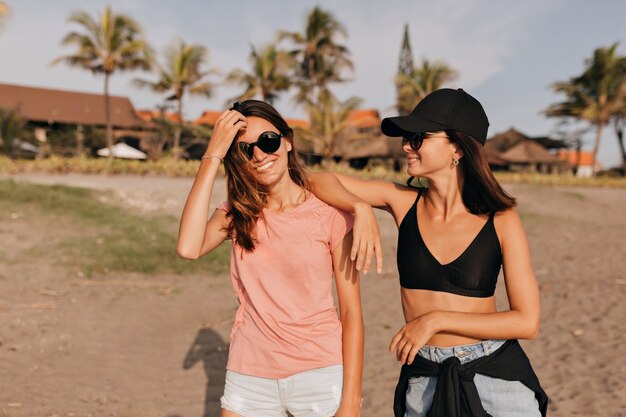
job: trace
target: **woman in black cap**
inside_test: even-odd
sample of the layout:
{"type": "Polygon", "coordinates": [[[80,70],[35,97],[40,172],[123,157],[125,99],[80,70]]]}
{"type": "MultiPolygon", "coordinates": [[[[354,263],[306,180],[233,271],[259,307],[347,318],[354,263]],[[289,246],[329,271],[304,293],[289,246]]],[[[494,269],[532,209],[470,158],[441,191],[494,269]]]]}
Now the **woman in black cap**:
{"type": "MultiPolygon", "coordinates": [[[[386,136],[403,137],[403,149],[407,157],[409,180],[407,186],[381,181],[368,181],[337,174],[324,173],[312,175],[313,191],[329,204],[358,213],[368,213],[368,205],[386,210],[393,215],[399,228],[397,260],[401,286],[402,304],[406,322],[392,338],[389,348],[403,365],[395,396],[394,411],[396,417],[411,416],[447,417],[460,416],[529,417],[547,414],[547,397],[517,339],[534,339],[539,331],[540,307],[538,286],[533,272],[527,238],[518,215],[513,209],[516,200],[502,189],[491,172],[483,151],[489,123],[481,104],[463,90],[440,89],[425,97],[409,115],[383,119],[382,130],[386,136]],[[497,312],[494,291],[501,266],[503,270],[510,309],[497,312]],[[412,187],[410,182],[417,177],[428,180],[428,188],[412,187]]],[[[356,224],[353,256],[359,253],[358,265],[368,266],[372,248],[359,245],[356,224]]],[[[374,250],[380,254],[378,242],[374,250]]]]}

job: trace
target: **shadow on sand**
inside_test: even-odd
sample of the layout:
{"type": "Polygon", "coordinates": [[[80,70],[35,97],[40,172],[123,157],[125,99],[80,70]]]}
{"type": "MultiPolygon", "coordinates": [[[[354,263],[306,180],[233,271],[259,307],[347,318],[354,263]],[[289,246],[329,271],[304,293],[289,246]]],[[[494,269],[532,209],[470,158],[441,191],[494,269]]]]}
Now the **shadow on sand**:
{"type": "Polygon", "coordinates": [[[205,407],[202,417],[218,417],[221,411],[220,404],[220,398],[223,392],[228,354],[228,345],[217,332],[209,328],[201,328],[189,349],[183,362],[183,369],[190,369],[199,362],[202,362],[207,381],[205,396],[205,407]]]}

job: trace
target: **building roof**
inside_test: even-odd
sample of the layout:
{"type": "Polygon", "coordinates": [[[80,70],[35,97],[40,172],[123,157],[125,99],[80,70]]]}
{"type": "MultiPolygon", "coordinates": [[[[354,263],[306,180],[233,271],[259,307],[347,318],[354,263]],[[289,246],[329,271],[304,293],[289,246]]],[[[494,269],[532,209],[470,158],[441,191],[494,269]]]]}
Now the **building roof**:
{"type": "Polygon", "coordinates": [[[146,122],[150,122],[154,119],[164,118],[169,121],[174,123],[178,123],[180,119],[179,118],[178,113],[174,112],[170,112],[157,110],[141,109],[143,110],[137,110],[136,112],[139,117],[146,122]]]}
{"type": "Polygon", "coordinates": [[[352,111],[348,114],[346,122],[349,124],[358,128],[374,128],[379,127],[381,122],[378,110],[372,109],[360,109],[352,111]]]}
{"type": "Polygon", "coordinates": [[[580,151],[579,156],[576,150],[561,150],[558,154],[558,159],[563,161],[567,161],[571,166],[593,166],[593,152],[587,151],[580,151]]]}
{"type": "Polygon", "coordinates": [[[506,151],[501,153],[500,157],[512,163],[555,163],[559,162],[558,158],[554,155],[550,153],[541,145],[531,140],[522,140],[506,151]]]}
{"type": "Polygon", "coordinates": [[[521,141],[530,140],[538,143],[546,149],[558,149],[568,147],[563,141],[549,138],[550,137],[530,137],[512,127],[509,130],[496,134],[487,140],[485,144],[485,148],[496,152],[504,152],[516,145],[521,141]]]}
{"type": "MultiPolygon", "coordinates": [[[[50,124],[55,123],[80,124],[85,125],[106,125],[103,95],[51,89],[29,87],[7,84],[0,84],[0,107],[17,109],[26,120],[30,121],[45,122],[50,124]]],[[[136,113],[129,99],[121,96],[110,96],[111,123],[115,128],[134,128],[145,127],[145,123],[136,113]]]]}
{"type": "Polygon", "coordinates": [[[285,120],[290,127],[293,128],[300,128],[307,129],[310,127],[310,123],[308,120],[302,119],[289,118],[285,118],[285,120]]]}
{"type": "Polygon", "coordinates": [[[213,127],[219,117],[223,112],[224,111],[204,111],[200,117],[194,121],[195,126],[196,125],[205,125],[211,127],[213,127]]]}

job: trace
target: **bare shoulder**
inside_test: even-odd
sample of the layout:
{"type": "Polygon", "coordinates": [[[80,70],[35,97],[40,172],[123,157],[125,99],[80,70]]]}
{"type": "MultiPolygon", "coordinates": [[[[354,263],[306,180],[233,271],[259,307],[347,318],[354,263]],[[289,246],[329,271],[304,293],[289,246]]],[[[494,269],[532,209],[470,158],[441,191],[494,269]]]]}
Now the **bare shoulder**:
{"type": "Polygon", "coordinates": [[[512,239],[523,237],[526,235],[524,229],[521,219],[517,211],[513,208],[508,209],[496,212],[494,216],[494,226],[501,242],[512,239]]]}

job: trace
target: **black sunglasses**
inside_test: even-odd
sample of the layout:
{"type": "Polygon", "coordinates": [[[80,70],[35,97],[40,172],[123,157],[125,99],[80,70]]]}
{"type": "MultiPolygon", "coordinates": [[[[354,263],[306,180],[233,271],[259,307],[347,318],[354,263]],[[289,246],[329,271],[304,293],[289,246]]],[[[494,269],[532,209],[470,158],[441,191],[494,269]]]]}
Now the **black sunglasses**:
{"type": "Polygon", "coordinates": [[[411,149],[415,151],[419,150],[422,145],[424,139],[429,132],[418,132],[416,133],[412,133],[402,136],[402,145],[409,143],[411,149]]]}
{"type": "Polygon", "coordinates": [[[238,142],[239,149],[246,155],[249,160],[252,160],[254,153],[254,147],[258,147],[262,151],[267,154],[272,154],[277,151],[280,147],[281,143],[281,139],[284,135],[271,131],[267,131],[260,134],[256,142],[252,143],[247,143],[242,141],[238,142]]]}

